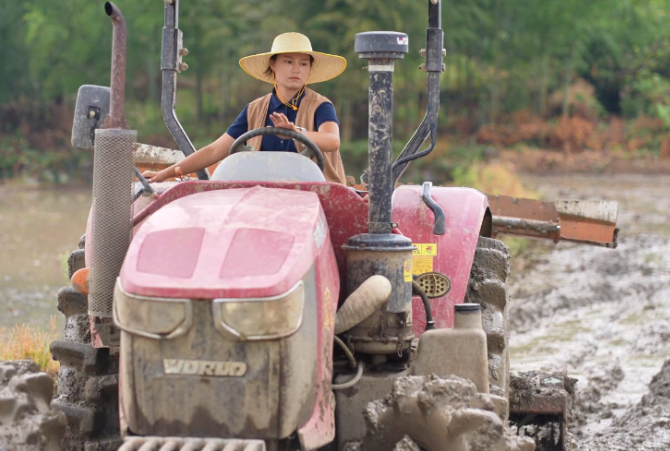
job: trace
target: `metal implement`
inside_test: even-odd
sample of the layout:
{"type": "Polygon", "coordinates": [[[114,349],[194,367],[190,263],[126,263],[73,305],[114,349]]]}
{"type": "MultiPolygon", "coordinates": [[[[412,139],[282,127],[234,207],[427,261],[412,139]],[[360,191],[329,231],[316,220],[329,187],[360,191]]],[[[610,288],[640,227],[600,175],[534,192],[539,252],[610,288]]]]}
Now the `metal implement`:
{"type": "Polygon", "coordinates": [[[577,380],[569,377],[564,373],[549,373],[538,371],[511,374],[510,387],[510,424],[516,428],[519,434],[530,436],[542,444],[542,450],[549,451],[561,451],[565,449],[568,418],[574,396],[574,387],[577,380]]]}
{"type": "Polygon", "coordinates": [[[618,203],[614,201],[581,201],[565,200],[550,202],[501,196],[488,195],[489,205],[493,218],[493,235],[506,234],[551,239],[555,241],[569,241],[599,245],[611,248],[616,248],[618,231],[616,224],[618,212],[618,203]]]}

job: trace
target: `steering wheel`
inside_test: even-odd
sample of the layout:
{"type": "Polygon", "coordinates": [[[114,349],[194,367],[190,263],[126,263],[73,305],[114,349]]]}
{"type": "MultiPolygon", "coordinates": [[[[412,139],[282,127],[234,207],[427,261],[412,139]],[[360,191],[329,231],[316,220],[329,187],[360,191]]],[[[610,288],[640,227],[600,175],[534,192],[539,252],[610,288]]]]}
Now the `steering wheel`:
{"type": "Polygon", "coordinates": [[[229,153],[230,155],[246,150],[250,149],[243,144],[248,140],[254,137],[267,135],[271,134],[276,135],[283,135],[294,139],[305,145],[306,149],[300,154],[308,158],[312,156],[316,159],[316,164],[323,173],[324,167],[324,160],[322,152],[314,142],[304,135],[295,131],[276,127],[262,127],[247,132],[238,137],[231,146],[229,153]]]}

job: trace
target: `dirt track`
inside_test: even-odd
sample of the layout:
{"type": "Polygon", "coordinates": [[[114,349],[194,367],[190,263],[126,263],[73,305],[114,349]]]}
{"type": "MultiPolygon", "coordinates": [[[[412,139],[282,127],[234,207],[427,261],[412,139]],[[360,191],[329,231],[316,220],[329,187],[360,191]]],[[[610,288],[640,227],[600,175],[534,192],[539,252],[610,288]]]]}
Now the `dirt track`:
{"type": "Polygon", "coordinates": [[[577,450],[670,450],[670,363],[663,365],[670,357],[670,228],[667,224],[670,214],[670,176],[618,175],[591,176],[527,178],[545,199],[598,199],[619,201],[620,246],[615,250],[571,244],[534,243],[513,263],[511,326],[512,370],[522,371],[534,369],[567,370],[569,375],[578,379],[575,415],[571,429],[577,450]]]}

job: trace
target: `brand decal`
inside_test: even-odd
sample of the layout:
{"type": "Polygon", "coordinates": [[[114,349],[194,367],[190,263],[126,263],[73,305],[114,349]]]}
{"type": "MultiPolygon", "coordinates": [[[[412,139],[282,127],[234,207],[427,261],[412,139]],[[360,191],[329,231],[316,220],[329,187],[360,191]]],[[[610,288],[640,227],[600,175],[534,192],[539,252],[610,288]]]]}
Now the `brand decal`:
{"type": "Polygon", "coordinates": [[[239,377],[245,375],[247,370],[247,364],[243,362],[217,361],[183,360],[185,359],[164,359],[163,362],[165,374],[196,375],[203,376],[226,377],[239,377]]]}
{"type": "Polygon", "coordinates": [[[398,37],[397,40],[398,45],[408,45],[408,37],[398,37]]]}

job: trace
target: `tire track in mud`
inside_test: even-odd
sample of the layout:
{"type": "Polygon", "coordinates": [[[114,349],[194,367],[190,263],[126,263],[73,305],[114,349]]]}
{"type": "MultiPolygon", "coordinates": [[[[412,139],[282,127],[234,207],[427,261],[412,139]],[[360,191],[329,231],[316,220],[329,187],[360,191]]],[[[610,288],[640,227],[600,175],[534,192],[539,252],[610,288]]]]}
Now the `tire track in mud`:
{"type": "MultiPolygon", "coordinates": [[[[638,207],[655,194],[659,180],[653,177],[642,180],[637,176],[617,176],[616,179],[603,177],[583,177],[577,180],[537,179],[536,183],[547,199],[570,198],[617,200],[617,194],[622,193],[619,225],[622,230],[619,248],[613,250],[566,243],[538,243],[531,246],[525,257],[533,261],[531,267],[512,277],[512,298],[510,315],[511,339],[511,364],[513,372],[540,369],[551,371],[567,370],[569,375],[578,379],[575,406],[570,431],[575,443],[574,449],[587,450],[632,449],[627,423],[636,428],[645,428],[644,442],[634,442],[636,449],[651,450],[669,449],[670,422],[670,395],[659,395],[648,385],[656,374],[670,385],[670,368],[658,373],[665,360],[670,359],[670,243],[665,226],[659,227],[659,216],[669,217],[670,204],[666,196],[655,196],[660,201],[652,209],[647,202],[642,212],[638,207]],[[659,421],[656,415],[642,415],[650,408],[638,405],[644,402],[658,410],[667,421],[659,421]]],[[[670,182],[669,178],[661,177],[661,181],[670,182]]]]}

